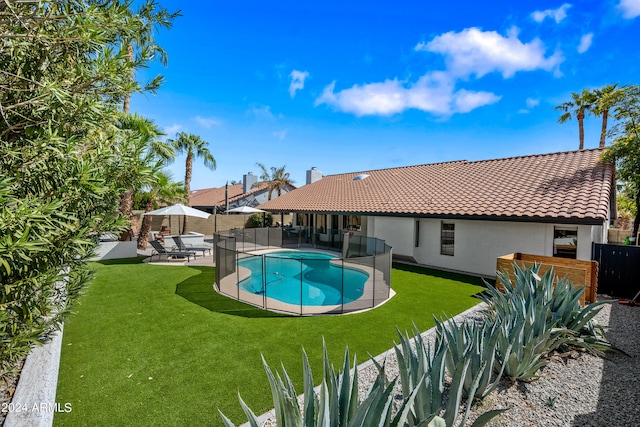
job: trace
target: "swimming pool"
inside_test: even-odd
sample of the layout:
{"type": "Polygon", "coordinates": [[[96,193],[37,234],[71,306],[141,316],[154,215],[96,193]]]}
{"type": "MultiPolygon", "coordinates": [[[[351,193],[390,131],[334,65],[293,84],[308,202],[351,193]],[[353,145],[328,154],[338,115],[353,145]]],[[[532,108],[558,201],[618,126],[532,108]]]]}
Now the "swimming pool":
{"type": "Polygon", "coordinates": [[[251,270],[251,275],[238,283],[240,289],[257,295],[261,295],[291,304],[314,306],[320,306],[346,304],[356,300],[363,295],[365,283],[369,278],[368,274],[360,270],[334,265],[331,261],[335,256],[323,253],[306,251],[277,251],[258,256],[249,257],[238,261],[238,265],[251,270]]]}

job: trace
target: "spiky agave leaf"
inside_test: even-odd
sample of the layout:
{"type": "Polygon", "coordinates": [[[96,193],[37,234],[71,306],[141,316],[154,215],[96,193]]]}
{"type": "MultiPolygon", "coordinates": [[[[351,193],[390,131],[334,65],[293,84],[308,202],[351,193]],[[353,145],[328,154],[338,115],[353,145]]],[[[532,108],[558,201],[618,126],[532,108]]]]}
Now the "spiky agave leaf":
{"type": "Polygon", "coordinates": [[[303,405],[304,411],[304,427],[314,427],[316,415],[319,408],[319,402],[315,392],[311,368],[308,359],[306,352],[303,347],[302,354],[303,352],[303,366],[304,388],[304,401],[303,405]]]}

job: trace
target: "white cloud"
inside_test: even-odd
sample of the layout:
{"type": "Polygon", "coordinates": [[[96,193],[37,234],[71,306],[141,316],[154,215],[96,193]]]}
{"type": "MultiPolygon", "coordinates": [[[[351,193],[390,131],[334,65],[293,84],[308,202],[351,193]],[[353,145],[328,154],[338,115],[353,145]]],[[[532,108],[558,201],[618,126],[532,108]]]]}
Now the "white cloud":
{"type": "Polygon", "coordinates": [[[527,98],[526,100],[526,104],[528,108],[533,108],[539,105],[541,100],[532,98],[527,98]]]}
{"type": "Polygon", "coordinates": [[[169,137],[171,137],[182,129],[182,125],[176,124],[174,124],[170,126],[165,128],[164,131],[169,137]]]}
{"type": "Polygon", "coordinates": [[[271,107],[267,105],[263,106],[253,106],[249,111],[253,114],[258,118],[274,119],[275,117],[271,110],[271,107]]]}
{"type": "Polygon", "coordinates": [[[555,70],[564,59],[559,51],[548,57],[545,57],[546,49],[542,41],[537,38],[526,44],[519,40],[517,28],[512,28],[506,38],[494,31],[483,31],[478,28],[472,27],[458,33],[448,32],[436,37],[428,43],[419,43],[414,49],[418,51],[426,51],[444,54],[448,70],[458,77],[467,77],[475,74],[479,78],[488,73],[495,71],[501,72],[504,78],[512,77],[517,71],[531,71],[539,69],[550,71],[555,70]]]}
{"type": "Polygon", "coordinates": [[[527,98],[525,102],[526,102],[526,104],[527,108],[523,108],[519,110],[518,111],[519,114],[528,114],[530,113],[530,109],[534,108],[540,104],[540,100],[535,98],[527,98]]]}
{"type": "Polygon", "coordinates": [[[489,92],[478,92],[468,91],[464,89],[460,89],[455,93],[453,95],[454,112],[461,113],[467,113],[479,107],[492,104],[498,102],[502,97],[489,92]]]}
{"type": "Polygon", "coordinates": [[[198,123],[205,128],[209,129],[210,128],[214,126],[219,126],[223,123],[220,119],[213,117],[206,117],[196,116],[195,119],[197,123],[198,123]]]}
{"type": "Polygon", "coordinates": [[[288,131],[288,129],[283,129],[285,130],[271,132],[273,133],[271,134],[278,139],[282,141],[283,140],[286,138],[288,131]]]}
{"type": "Polygon", "coordinates": [[[420,78],[416,83],[407,85],[396,79],[382,82],[359,85],[335,93],[335,81],[327,86],[320,97],[316,100],[315,105],[328,104],[340,111],[355,114],[356,116],[373,115],[389,116],[412,108],[442,116],[448,116],[455,113],[465,113],[482,106],[492,104],[499,101],[501,97],[489,92],[473,92],[462,89],[456,92],[454,82],[445,72],[432,72],[420,78]]]}
{"type": "Polygon", "coordinates": [[[570,4],[566,3],[557,9],[549,9],[541,11],[534,11],[531,15],[532,19],[537,22],[541,22],[548,18],[554,19],[556,23],[559,23],[566,18],[567,14],[567,10],[573,6],[570,4]]]}
{"type": "Polygon", "coordinates": [[[624,18],[628,19],[632,19],[640,16],[640,0],[620,0],[619,4],[618,4],[617,8],[621,10],[624,18]]]}
{"type": "MultiPolygon", "coordinates": [[[[540,70],[552,71],[559,75],[559,65],[564,60],[561,51],[548,55],[542,40],[536,39],[526,43],[518,38],[518,29],[514,27],[504,36],[494,31],[483,31],[478,28],[469,28],[457,33],[453,32],[444,33],[427,42],[420,43],[414,47],[416,51],[425,51],[441,54],[445,57],[446,69],[441,71],[430,71],[414,82],[392,79],[353,86],[336,92],[336,81],[325,87],[324,92],[315,100],[315,105],[326,104],[340,111],[360,116],[371,115],[389,116],[400,113],[408,109],[416,109],[443,117],[458,113],[467,113],[480,107],[493,104],[501,100],[501,96],[492,92],[484,91],[473,91],[457,87],[460,81],[464,81],[474,77],[479,78],[489,73],[498,72],[505,78],[513,77],[516,72],[540,70]]],[[[530,108],[540,102],[532,99],[527,101],[530,108]]]]}
{"type": "Polygon", "coordinates": [[[304,88],[304,83],[307,77],[309,77],[309,72],[305,71],[294,70],[290,73],[291,81],[289,88],[289,93],[292,98],[295,97],[296,91],[304,88]]]}
{"type": "Polygon", "coordinates": [[[582,36],[579,45],[577,49],[577,52],[582,54],[583,53],[587,51],[590,47],[592,43],[593,35],[593,33],[589,33],[582,36]]]}

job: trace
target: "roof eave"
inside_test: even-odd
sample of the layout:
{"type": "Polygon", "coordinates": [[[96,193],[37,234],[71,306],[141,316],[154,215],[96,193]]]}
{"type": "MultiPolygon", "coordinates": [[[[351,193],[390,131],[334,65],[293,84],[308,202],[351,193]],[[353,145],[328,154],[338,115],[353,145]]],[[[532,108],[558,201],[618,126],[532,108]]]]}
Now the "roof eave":
{"type": "Polygon", "coordinates": [[[266,209],[270,212],[275,213],[319,214],[346,215],[377,216],[386,217],[422,218],[427,219],[470,220],[495,221],[518,222],[554,223],[565,224],[592,225],[602,225],[606,219],[606,215],[599,215],[592,217],[576,217],[540,216],[518,216],[496,215],[471,215],[437,214],[405,213],[383,212],[347,211],[294,210],[286,209],[271,210],[266,209]]]}

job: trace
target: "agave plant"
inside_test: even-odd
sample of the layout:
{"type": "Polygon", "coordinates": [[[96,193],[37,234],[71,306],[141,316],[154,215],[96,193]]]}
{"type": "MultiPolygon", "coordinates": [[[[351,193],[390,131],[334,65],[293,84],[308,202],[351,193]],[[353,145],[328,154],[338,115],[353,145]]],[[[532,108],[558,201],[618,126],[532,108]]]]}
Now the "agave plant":
{"type": "Polygon", "coordinates": [[[540,265],[524,268],[514,264],[514,282],[506,271],[498,273],[498,277],[503,286],[503,293],[490,285],[482,298],[488,305],[490,314],[487,318],[499,326],[498,353],[498,366],[508,378],[529,381],[537,378],[537,371],[548,363],[548,354],[558,348],[581,347],[599,356],[605,350],[614,348],[604,339],[602,329],[592,320],[604,302],[592,303],[585,307],[580,307],[579,300],[584,288],[574,287],[565,277],[557,280],[551,268],[542,278],[538,274],[540,265]]]}
{"type": "MultiPolygon", "coordinates": [[[[398,362],[403,395],[406,401],[413,397],[413,408],[409,414],[410,425],[423,425],[429,427],[450,427],[455,425],[458,420],[464,392],[464,383],[471,364],[471,358],[461,358],[449,371],[451,379],[447,404],[443,405],[442,394],[444,390],[444,376],[447,348],[441,336],[437,338],[433,352],[430,346],[425,346],[419,331],[414,327],[413,347],[409,337],[397,331],[400,338],[400,346],[394,346],[398,362]],[[423,416],[428,421],[416,422],[423,416]]],[[[473,423],[471,427],[481,427],[485,425],[493,418],[507,409],[496,409],[483,414],[473,423]]],[[[469,391],[470,396],[474,395],[482,376],[484,369],[484,364],[482,369],[473,376],[469,391]]],[[[463,427],[469,416],[474,399],[470,398],[466,400],[465,411],[459,424],[463,427]]]]}
{"type": "Polygon", "coordinates": [[[551,314],[549,299],[553,292],[553,276],[545,275],[543,281],[537,274],[540,266],[534,266],[528,269],[522,269],[514,265],[515,284],[505,271],[498,275],[504,289],[503,293],[490,286],[484,298],[493,314],[490,318],[497,327],[498,337],[496,367],[503,371],[504,375],[513,381],[517,380],[530,381],[537,379],[537,371],[548,363],[547,355],[566,341],[561,329],[555,327],[556,322],[551,314]]]}
{"type": "MultiPolygon", "coordinates": [[[[499,333],[497,324],[492,322],[485,322],[479,323],[472,321],[468,321],[458,324],[451,319],[445,322],[441,322],[436,319],[436,329],[438,334],[446,343],[446,368],[452,373],[461,360],[469,359],[470,363],[462,384],[464,398],[482,399],[492,392],[498,384],[504,369],[498,369],[494,375],[494,368],[498,346],[499,333]],[[475,377],[480,379],[473,391],[475,377]]],[[[503,350],[506,354],[510,353],[511,347],[507,346],[503,350]]]]}
{"type": "Polygon", "coordinates": [[[567,346],[582,347],[594,355],[601,356],[608,350],[620,350],[613,347],[606,339],[604,335],[604,329],[594,319],[605,303],[606,305],[612,301],[599,301],[591,303],[583,307],[580,306],[579,300],[584,291],[584,287],[574,287],[568,279],[562,277],[557,282],[550,301],[551,314],[558,327],[566,328],[568,337],[567,346]]]}
{"type": "MultiPolygon", "coordinates": [[[[318,426],[355,427],[377,426],[381,427],[426,426],[433,419],[421,419],[416,422],[410,421],[410,415],[413,408],[415,397],[423,382],[418,380],[415,390],[409,394],[399,407],[394,407],[394,390],[398,379],[387,381],[384,366],[377,365],[379,370],[378,374],[366,397],[361,403],[358,399],[358,388],[357,365],[355,357],[353,364],[353,378],[350,374],[348,348],[345,352],[343,369],[341,373],[336,373],[327,356],[326,347],[323,342],[324,372],[319,395],[314,391],[311,368],[306,354],[303,349],[304,389],[303,412],[299,405],[295,389],[284,367],[282,377],[278,372],[274,375],[263,356],[263,362],[271,388],[276,417],[276,422],[279,427],[314,427],[318,426]]],[[[249,421],[250,427],[258,427],[259,423],[257,417],[239,396],[240,403],[249,421]]],[[[220,411],[223,421],[227,427],[232,427],[235,425],[220,411]]]]}
{"type": "Polygon", "coordinates": [[[443,407],[443,402],[446,348],[442,345],[442,341],[439,341],[433,351],[430,345],[425,345],[419,330],[414,326],[413,348],[408,333],[404,335],[397,329],[401,346],[394,345],[396,356],[398,362],[401,387],[403,396],[409,396],[412,392],[416,391],[414,406],[409,418],[412,424],[416,424],[418,420],[425,419],[439,414],[443,407]]]}

